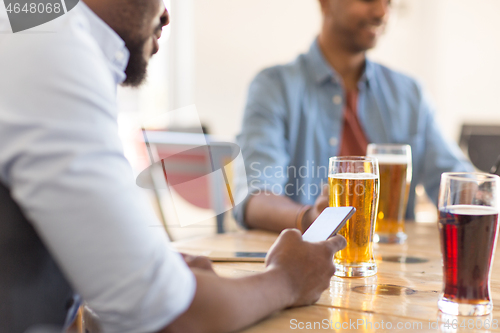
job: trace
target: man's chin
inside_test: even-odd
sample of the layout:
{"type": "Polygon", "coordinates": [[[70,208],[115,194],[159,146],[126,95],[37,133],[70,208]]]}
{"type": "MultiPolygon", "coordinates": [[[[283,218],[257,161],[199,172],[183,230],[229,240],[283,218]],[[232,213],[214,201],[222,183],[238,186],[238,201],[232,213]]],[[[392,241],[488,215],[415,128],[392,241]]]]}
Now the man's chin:
{"type": "Polygon", "coordinates": [[[372,43],[370,43],[367,45],[366,46],[364,49],[364,51],[367,51],[373,49],[377,46],[377,42],[376,41],[372,43]]]}
{"type": "Polygon", "coordinates": [[[146,80],[146,75],[143,76],[145,77],[131,79],[129,80],[128,78],[121,83],[121,86],[126,87],[131,87],[133,88],[141,86],[146,80]]]}
{"type": "Polygon", "coordinates": [[[145,41],[140,42],[133,42],[125,43],[130,53],[129,61],[125,70],[126,78],[122,85],[123,86],[133,87],[137,87],[141,85],[145,80],[147,75],[147,70],[149,59],[146,59],[144,55],[145,41]]]}
{"type": "Polygon", "coordinates": [[[135,63],[129,63],[126,70],[125,69],[126,78],[121,85],[129,87],[137,87],[144,83],[146,79],[147,75],[147,62],[135,63]]]}
{"type": "Polygon", "coordinates": [[[376,47],[378,40],[377,38],[372,38],[374,39],[370,39],[358,42],[356,46],[353,48],[355,48],[357,52],[365,52],[376,47]]]}

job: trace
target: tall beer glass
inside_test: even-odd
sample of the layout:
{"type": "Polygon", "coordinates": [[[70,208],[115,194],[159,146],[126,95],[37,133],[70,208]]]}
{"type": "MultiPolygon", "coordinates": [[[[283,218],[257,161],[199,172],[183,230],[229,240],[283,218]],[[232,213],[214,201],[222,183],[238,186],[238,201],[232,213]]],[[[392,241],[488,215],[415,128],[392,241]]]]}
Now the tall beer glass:
{"type": "Polygon", "coordinates": [[[411,148],[409,145],[395,144],[369,144],[367,150],[367,155],[376,158],[379,164],[380,178],[380,195],[374,241],[382,243],[404,243],[407,237],[404,226],[406,209],[412,176],[412,161],[411,148]]]}
{"type": "Polygon", "coordinates": [[[377,269],[373,254],[373,240],[375,221],[375,214],[377,210],[379,186],[379,173],[377,160],[369,157],[330,157],[329,182],[330,187],[329,198],[329,206],[336,207],[352,206],[356,208],[354,215],[338,233],[346,238],[347,242],[346,248],[336,253],[334,259],[336,270],[335,275],[342,277],[362,277],[376,274],[377,269]]]}
{"type": "Polygon", "coordinates": [[[490,313],[493,306],[490,296],[490,275],[497,238],[498,230],[498,217],[500,194],[500,176],[477,173],[444,173],[441,178],[439,201],[439,227],[443,266],[444,283],[443,292],[438,302],[438,307],[442,312],[453,315],[485,315],[490,313]]]}

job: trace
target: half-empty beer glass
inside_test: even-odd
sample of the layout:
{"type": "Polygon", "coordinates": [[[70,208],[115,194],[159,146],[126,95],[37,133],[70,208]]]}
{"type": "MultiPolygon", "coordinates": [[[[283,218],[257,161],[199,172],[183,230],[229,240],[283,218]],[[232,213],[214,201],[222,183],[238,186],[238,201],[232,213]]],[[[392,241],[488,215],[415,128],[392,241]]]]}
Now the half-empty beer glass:
{"type": "Polygon", "coordinates": [[[375,214],[377,210],[379,186],[379,173],[377,160],[369,157],[349,157],[330,157],[329,182],[330,189],[329,196],[329,206],[334,207],[340,207],[351,206],[356,208],[354,215],[338,233],[346,238],[347,242],[346,248],[336,253],[334,259],[336,270],[335,275],[343,277],[362,277],[376,274],[377,270],[373,254],[373,240],[375,221],[375,214]]]}
{"type": "Polygon", "coordinates": [[[438,302],[438,307],[442,312],[453,315],[467,315],[472,316],[489,314],[493,306],[490,295],[490,275],[497,238],[498,230],[498,217],[500,194],[500,176],[477,173],[444,173],[441,178],[439,201],[439,227],[441,247],[443,259],[443,269],[444,281],[443,292],[438,302]]]}
{"type": "Polygon", "coordinates": [[[375,237],[373,241],[383,243],[404,243],[407,237],[405,230],[405,217],[408,198],[412,176],[412,163],[411,146],[402,144],[369,144],[367,150],[367,155],[376,158],[379,164],[380,180],[380,191],[378,211],[376,217],[375,237]]]}

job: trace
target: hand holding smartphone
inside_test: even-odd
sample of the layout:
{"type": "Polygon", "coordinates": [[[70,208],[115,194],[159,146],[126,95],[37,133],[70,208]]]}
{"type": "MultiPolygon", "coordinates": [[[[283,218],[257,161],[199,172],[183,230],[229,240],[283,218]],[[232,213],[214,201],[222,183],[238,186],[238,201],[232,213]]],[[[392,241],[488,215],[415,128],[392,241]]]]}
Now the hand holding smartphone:
{"type": "Polygon", "coordinates": [[[337,233],[353,215],[356,210],[354,207],[326,207],[318,217],[304,233],[302,239],[309,242],[317,242],[326,240],[337,233]]]}
{"type": "MultiPolygon", "coordinates": [[[[338,232],[352,216],[356,210],[354,207],[327,207],[311,225],[302,236],[302,240],[310,242],[318,242],[326,240],[338,232]]],[[[264,262],[267,252],[229,252],[213,251],[206,255],[214,262],[264,262]]]]}

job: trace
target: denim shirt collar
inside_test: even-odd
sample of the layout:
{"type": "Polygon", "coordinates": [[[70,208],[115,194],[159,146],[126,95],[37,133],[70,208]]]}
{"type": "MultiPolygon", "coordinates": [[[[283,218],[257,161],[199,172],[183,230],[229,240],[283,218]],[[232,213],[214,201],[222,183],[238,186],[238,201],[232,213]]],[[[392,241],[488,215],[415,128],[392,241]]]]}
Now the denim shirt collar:
{"type": "MultiPolygon", "coordinates": [[[[318,37],[316,38],[312,44],[308,52],[305,56],[307,61],[311,67],[315,79],[318,84],[322,84],[329,80],[337,84],[342,85],[342,79],[338,73],[329,65],[323,54],[319,45],[318,37]]],[[[359,83],[364,83],[368,85],[374,82],[373,78],[374,64],[369,59],[365,58],[365,68],[361,77],[359,83]]]]}

